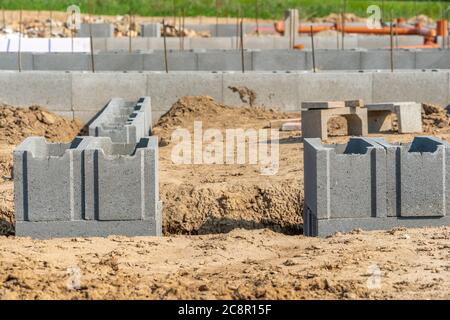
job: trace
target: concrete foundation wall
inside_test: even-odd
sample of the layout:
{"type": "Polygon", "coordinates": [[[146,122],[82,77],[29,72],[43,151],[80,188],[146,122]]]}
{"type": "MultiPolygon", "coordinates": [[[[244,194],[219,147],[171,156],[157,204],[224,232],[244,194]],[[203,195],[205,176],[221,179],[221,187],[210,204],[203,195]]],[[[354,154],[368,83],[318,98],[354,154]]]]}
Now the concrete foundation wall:
{"type": "MultiPolygon", "coordinates": [[[[199,49],[182,51],[176,50],[168,50],[168,65],[169,71],[240,71],[242,67],[241,58],[241,52],[237,50],[203,50],[199,49]]],[[[316,70],[391,70],[390,50],[317,50],[315,58],[316,70]]],[[[262,50],[250,49],[244,51],[244,66],[247,71],[258,71],[313,70],[313,65],[312,51],[284,50],[262,50]]],[[[145,52],[131,52],[126,51],[104,52],[97,52],[94,57],[95,70],[100,71],[165,71],[164,51],[160,50],[152,50],[145,52]]],[[[88,71],[92,70],[90,53],[23,53],[22,58],[22,70],[51,71],[88,71]]],[[[396,50],[393,55],[394,69],[398,70],[421,69],[444,69],[450,67],[450,50],[396,50]]],[[[16,53],[0,53],[0,68],[4,70],[18,70],[18,57],[16,53]]],[[[147,41],[144,39],[138,39],[135,44],[147,41]]],[[[128,45],[128,39],[120,39],[124,42],[128,45]]]]}
{"type": "Polygon", "coordinates": [[[154,122],[180,98],[187,95],[208,95],[220,102],[241,106],[248,106],[248,102],[243,102],[233,89],[246,88],[254,92],[256,96],[254,104],[284,111],[300,111],[302,101],[352,100],[363,99],[365,103],[414,101],[440,104],[445,106],[450,103],[449,71],[399,71],[394,73],[388,72],[258,72],[191,72],[129,72],[125,73],[99,72],[95,73],[85,72],[30,72],[0,71],[0,102],[16,106],[40,105],[64,115],[72,115],[86,122],[90,120],[110,101],[111,97],[118,96],[130,101],[142,96],[152,96],[152,114],[154,122]]]}

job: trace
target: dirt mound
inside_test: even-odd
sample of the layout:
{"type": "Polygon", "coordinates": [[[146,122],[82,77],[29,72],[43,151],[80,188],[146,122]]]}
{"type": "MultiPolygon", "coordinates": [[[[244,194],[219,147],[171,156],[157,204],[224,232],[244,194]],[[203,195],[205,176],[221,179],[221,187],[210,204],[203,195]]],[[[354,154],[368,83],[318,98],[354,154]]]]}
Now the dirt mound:
{"type": "Polygon", "coordinates": [[[18,144],[27,137],[32,136],[43,136],[50,141],[69,142],[79,133],[83,126],[81,122],[77,120],[73,121],[50,112],[44,108],[37,106],[32,106],[28,108],[19,108],[2,105],[0,108],[0,139],[9,144],[18,144]]]}
{"type": "Polygon", "coordinates": [[[288,234],[301,232],[301,212],[303,204],[303,189],[298,171],[301,171],[301,146],[299,140],[291,137],[292,133],[280,133],[280,140],[286,143],[280,143],[280,172],[274,176],[262,176],[257,166],[249,164],[178,165],[171,162],[172,142],[169,140],[174,129],[183,128],[192,133],[194,121],[201,121],[203,129],[215,128],[223,133],[227,129],[257,129],[267,128],[271,120],[291,118],[299,118],[298,114],[284,113],[258,107],[237,108],[220,104],[210,97],[198,96],[196,97],[185,97],[176,102],[167,114],[163,116],[154,129],[154,134],[161,138],[160,149],[160,186],[161,198],[164,204],[164,234],[201,234],[227,232],[236,228],[254,229],[267,227],[288,234]]]}
{"type": "Polygon", "coordinates": [[[254,126],[256,122],[261,127],[261,121],[267,121],[275,119],[281,119],[290,117],[288,113],[278,112],[272,109],[268,109],[260,107],[236,107],[223,105],[215,101],[212,97],[206,96],[187,96],[178,100],[165,115],[163,115],[154,128],[153,131],[159,138],[166,141],[170,141],[170,136],[173,131],[178,128],[183,128],[192,129],[194,120],[198,120],[202,121],[204,126],[211,128],[224,129],[228,128],[243,127],[248,128],[254,126]]]}
{"type": "Polygon", "coordinates": [[[450,118],[448,114],[446,109],[441,106],[427,103],[422,103],[422,117],[423,127],[424,131],[428,133],[438,131],[445,128],[449,126],[449,122],[450,118]]]}
{"type": "Polygon", "coordinates": [[[9,106],[0,105],[0,234],[8,234],[12,232],[12,224],[14,220],[13,209],[14,211],[12,188],[12,174],[13,164],[12,153],[14,146],[20,143],[26,138],[30,136],[43,136],[49,140],[55,142],[69,142],[79,133],[83,126],[81,122],[67,119],[46,110],[45,108],[34,106],[27,108],[17,108],[9,106]]]}

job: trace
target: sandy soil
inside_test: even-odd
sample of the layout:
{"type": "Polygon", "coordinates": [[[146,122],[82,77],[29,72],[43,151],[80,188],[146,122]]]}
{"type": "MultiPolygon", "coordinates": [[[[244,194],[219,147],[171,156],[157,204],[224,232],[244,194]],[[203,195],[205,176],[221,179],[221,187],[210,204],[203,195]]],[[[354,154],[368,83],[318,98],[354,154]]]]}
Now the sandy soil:
{"type": "MultiPolygon", "coordinates": [[[[186,97],[179,101],[154,129],[160,140],[160,179],[161,197],[164,203],[164,239],[113,237],[105,239],[57,239],[45,241],[0,236],[0,298],[18,298],[35,299],[48,298],[113,299],[117,298],[194,299],[213,298],[286,299],[335,298],[342,299],[395,298],[450,299],[450,227],[366,232],[360,230],[323,239],[312,239],[301,236],[302,226],[301,213],[303,205],[303,146],[299,132],[280,133],[280,166],[278,175],[262,176],[257,165],[175,165],[170,161],[171,151],[176,142],[170,139],[173,130],[180,127],[192,130],[193,120],[201,120],[204,128],[216,128],[222,131],[226,128],[266,128],[273,119],[298,118],[299,114],[287,114],[255,107],[238,109],[221,105],[207,97],[186,97]],[[367,286],[376,282],[378,267],[381,274],[381,288],[367,286]],[[76,285],[78,272],[80,276],[80,286],[76,285]]],[[[14,144],[29,134],[36,132],[23,124],[26,112],[17,112],[12,121],[0,122],[0,218],[0,233],[11,233],[13,220],[13,187],[10,174],[11,154],[14,144]],[[7,143],[6,132],[16,132],[19,139],[7,143]]],[[[425,106],[424,127],[427,133],[446,139],[450,138],[449,120],[444,110],[436,106],[425,106]]],[[[346,142],[345,123],[339,118],[330,123],[330,142],[346,142]]],[[[50,130],[63,119],[57,118],[45,131],[53,141],[76,134],[79,124],[75,124],[71,133],[50,130]]],[[[410,141],[413,136],[385,133],[384,137],[390,141],[410,141]]],[[[28,111],[34,114],[46,112],[38,109],[28,111]]],[[[40,128],[42,121],[36,120],[36,127],[40,128]]]]}

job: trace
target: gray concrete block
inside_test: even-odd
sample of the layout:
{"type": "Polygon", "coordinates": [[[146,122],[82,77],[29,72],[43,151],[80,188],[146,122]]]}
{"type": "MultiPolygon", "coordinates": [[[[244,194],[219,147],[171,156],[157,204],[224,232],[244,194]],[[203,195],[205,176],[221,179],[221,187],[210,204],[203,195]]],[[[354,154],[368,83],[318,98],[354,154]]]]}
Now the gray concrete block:
{"type": "MultiPolygon", "coordinates": [[[[242,70],[242,61],[241,52],[237,51],[210,51],[202,53],[201,52],[197,53],[198,65],[198,71],[233,71],[242,70]]],[[[252,52],[246,50],[244,53],[244,68],[247,70],[253,70],[252,57],[252,52]]]]}
{"type": "Polygon", "coordinates": [[[382,217],[386,217],[386,206],[385,202],[386,190],[385,164],[386,160],[386,153],[383,147],[367,138],[351,138],[348,144],[340,145],[322,145],[320,138],[304,139],[305,148],[304,153],[305,206],[304,211],[313,216],[317,220],[325,219],[382,217]]]}
{"type": "MultiPolygon", "coordinates": [[[[0,55],[0,70],[18,70],[19,68],[19,57],[17,53],[9,53],[1,52],[0,55]]],[[[33,57],[32,53],[22,53],[21,56],[21,66],[22,70],[33,70],[33,57]]]]}
{"type": "Polygon", "coordinates": [[[95,69],[99,71],[142,71],[144,64],[144,55],[140,53],[118,52],[111,53],[100,53],[95,56],[95,69]]]}
{"type": "MultiPolygon", "coordinates": [[[[164,39],[162,38],[146,38],[148,41],[148,49],[151,50],[163,50],[164,48],[164,39]]],[[[170,50],[180,50],[180,38],[170,37],[169,36],[166,40],[167,49],[170,50]]],[[[184,49],[186,50],[193,49],[191,46],[191,41],[189,40],[194,38],[185,38],[184,41],[184,49]]]]}
{"type": "Polygon", "coordinates": [[[345,72],[328,72],[326,73],[309,73],[299,74],[298,88],[299,98],[300,102],[311,101],[320,101],[327,100],[331,101],[335,100],[339,101],[348,100],[356,100],[360,99],[364,101],[371,102],[372,100],[372,74],[368,73],[345,72]]]}
{"type": "Polygon", "coordinates": [[[43,137],[32,137],[27,139],[14,150],[14,170],[15,214],[16,221],[67,221],[81,219],[83,209],[81,204],[82,198],[82,151],[87,139],[77,138],[71,143],[65,144],[55,144],[47,143],[43,137]]]}
{"type": "Polygon", "coordinates": [[[110,138],[100,137],[79,137],[69,144],[49,144],[42,138],[27,138],[14,152],[14,173],[16,216],[17,225],[16,236],[31,236],[41,238],[75,236],[105,236],[113,234],[138,235],[162,235],[161,212],[162,205],[159,199],[158,172],[158,142],[156,137],[146,137],[140,140],[138,144],[113,144],[110,138]]]}
{"type": "Polygon", "coordinates": [[[189,46],[190,49],[214,49],[227,50],[233,49],[234,45],[233,40],[232,38],[197,38],[193,37],[195,38],[188,38],[189,46]]]}
{"type": "Polygon", "coordinates": [[[17,106],[26,106],[37,105],[44,106],[53,111],[71,111],[72,84],[72,75],[68,73],[42,72],[21,72],[5,71],[0,73],[0,101],[6,104],[17,106]]]}
{"type": "MultiPolygon", "coordinates": [[[[361,66],[361,51],[349,50],[340,51],[330,50],[316,50],[315,53],[315,61],[317,70],[359,70],[361,66]]],[[[306,55],[306,69],[311,70],[313,69],[312,52],[308,51],[306,55]]]]}
{"type": "Polygon", "coordinates": [[[61,71],[86,71],[91,70],[91,57],[89,54],[79,53],[54,53],[48,54],[33,54],[33,70],[44,71],[50,70],[61,71]]]}
{"type": "MultiPolygon", "coordinates": [[[[360,70],[366,70],[391,69],[391,65],[390,50],[372,50],[368,51],[361,51],[361,65],[360,70]]],[[[404,49],[398,50],[398,49],[393,52],[394,69],[415,69],[416,63],[415,64],[416,55],[414,50],[408,50],[404,49]]]]}
{"type": "Polygon", "coordinates": [[[416,56],[416,69],[450,69],[450,52],[447,50],[438,50],[434,49],[432,50],[418,50],[415,52],[416,56]]]}
{"type": "MultiPolygon", "coordinates": [[[[244,48],[247,49],[271,50],[275,49],[274,48],[274,37],[272,36],[256,37],[253,36],[251,37],[248,36],[244,38],[244,48]]],[[[233,47],[233,49],[239,49],[240,47],[240,40],[239,38],[234,36],[232,41],[233,47]]]]}
{"type": "Polygon", "coordinates": [[[158,160],[158,142],[156,137],[145,137],[136,145],[112,144],[110,138],[97,138],[84,150],[85,190],[85,220],[91,220],[107,221],[148,220],[155,221],[160,218],[157,213],[159,205],[158,160]]]}
{"type": "Polygon", "coordinates": [[[89,126],[89,135],[97,137],[110,137],[113,143],[137,144],[143,137],[150,135],[152,118],[151,105],[151,101],[150,97],[142,97],[136,102],[129,102],[119,98],[114,98],[107,104],[102,112],[98,116],[89,126]]]}
{"type": "MultiPolygon", "coordinates": [[[[331,50],[342,49],[342,37],[340,33],[339,36],[316,36],[317,44],[315,41],[315,49],[326,49],[331,50]]],[[[344,40],[344,50],[358,49],[358,37],[356,36],[345,35],[344,40]]],[[[311,41],[309,41],[310,46],[311,41]]]]}
{"type": "Polygon", "coordinates": [[[153,37],[157,38],[161,37],[161,24],[159,23],[144,23],[146,24],[141,24],[141,37],[153,37]]]}
{"type": "MultiPolygon", "coordinates": [[[[171,50],[167,52],[168,65],[169,71],[197,71],[197,54],[192,51],[185,51],[171,50]]],[[[157,50],[159,51],[153,51],[152,53],[144,55],[144,70],[157,71],[165,71],[165,59],[163,51],[157,50]]]]}
{"type": "MultiPolygon", "coordinates": [[[[123,37],[119,38],[106,38],[106,51],[120,51],[129,52],[130,44],[130,39],[127,37],[123,37]]],[[[149,38],[133,37],[131,40],[131,47],[132,51],[137,51],[139,50],[144,51],[149,50],[149,38]]],[[[156,37],[155,40],[159,40],[156,37]]]]}
{"type": "MultiPolygon", "coordinates": [[[[114,28],[113,24],[109,23],[93,23],[92,25],[91,23],[92,32],[92,36],[96,38],[104,38],[113,37],[114,35],[114,28]]],[[[77,36],[80,37],[90,37],[90,24],[86,23],[81,23],[80,28],[77,32],[77,36]]]]}
{"type": "Polygon", "coordinates": [[[381,102],[390,101],[394,102],[409,101],[434,103],[443,105],[447,105],[449,97],[449,81],[447,72],[382,72],[378,73],[373,73],[373,97],[372,102],[381,102]]]}
{"type": "Polygon", "coordinates": [[[253,105],[271,108],[276,108],[285,111],[300,111],[300,107],[298,97],[298,74],[292,73],[249,72],[243,74],[239,72],[228,72],[223,74],[223,102],[228,105],[239,106],[249,106],[250,102],[248,93],[253,93],[254,97],[253,105]],[[276,85],[271,80],[276,78],[276,85]]]}
{"type": "Polygon", "coordinates": [[[72,74],[72,103],[74,111],[98,111],[101,107],[106,105],[109,100],[114,96],[118,96],[130,101],[141,96],[147,96],[147,75],[140,73],[125,73],[111,72],[81,73],[77,72],[72,74]]]}
{"type": "Polygon", "coordinates": [[[381,139],[377,141],[386,149],[387,155],[387,192],[388,216],[415,217],[432,217],[447,216],[447,208],[450,206],[450,176],[447,172],[448,165],[450,165],[450,144],[437,138],[429,137],[416,137],[412,143],[395,145],[387,143],[381,139]]]}
{"type": "Polygon", "coordinates": [[[73,118],[76,119],[80,120],[82,123],[86,124],[90,123],[99,112],[97,111],[74,111],[73,114],[73,118]]]}
{"type": "Polygon", "coordinates": [[[253,70],[258,71],[271,71],[275,70],[279,71],[286,70],[306,70],[306,54],[304,51],[294,50],[265,50],[263,51],[256,51],[252,52],[253,58],[252,56],[253,70]]]}
{"type": "Polygon", "coordinates": [[[179,99],[185,96],[207,95],[212,97],[218,101],[223,101],[222,74],[220,73],[206,72],[196,72],[194,78],[191,72],[172,72],[168,74],[164,72],[148,73],[148,82],[147,95],[152,97],[152,111],[163,111],[167,112],[174,103],[179,99]]]}

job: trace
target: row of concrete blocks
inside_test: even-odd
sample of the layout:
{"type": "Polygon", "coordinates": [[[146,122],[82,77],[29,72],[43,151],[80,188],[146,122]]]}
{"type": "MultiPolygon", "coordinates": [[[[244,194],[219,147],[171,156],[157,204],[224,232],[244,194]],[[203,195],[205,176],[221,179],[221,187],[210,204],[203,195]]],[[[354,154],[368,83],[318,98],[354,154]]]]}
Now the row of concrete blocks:
{"type": "MultiPolygon", "coordinates": [[[[168,71],[237,71],[242,70],[242,57],[240,52],[235,50],[190,50],[186,51],[168,51],[168,71]]],[[[317,70],[372,70],[391,69],[389,50],[348,50],[344,51],[332,50],[317,50],[315,54],[315,65],[317,70]]],[[[250,71],[313,70],[312,53],[307,51],[287,50],[244,50],[244,69],[250,71]]],[[[165,56],[163,51],[158,50],[147,52],[97,52],[94,56],[95,71],[165,71],[165,56]]],[[[92,59],[90,54],[86,53],[23,53],[21,59],[22,70],[50,71],[92,71],[92,59]]],[[[450,50],[400,50],[394,52],[394,69],[448,69],[450,64],[450,50]]],[[[0,70],[18,70],[18,55],[14,53],[0,53],[0,70]]]]}
{"type": "MultiPolygon", "coordinates": [[[[238,29],[237,24],[188,24],[183,27],[187,30],[193,30],[197,32],[204,32],[208,33],[213,37],[232,37],[237,35],[238,29]]],[[[77,33],[77,37],[93,37],[97,38],[114,37],[114,25],[110,23],[102,23],[88,24],[82,23],[77,33]]],[[[160,23],[144,23],[140,25],[140,33],[141,37],[153,37],[157,38],[161,37],[161,33],[162,27],[160,23]]],[[[275,29],[273,24],[259,24],[259,29],[262,31],[275,33],[275,29]]],[[[257,24],[247,24],[244,25],[244,33],[249,33],[256,32],[257,24]]]]}
{"type": "Polygon", "coordinates": [[[418,227],[446,225],[450,224],[450,217],[447,211],[450,206],[450,176],[448,170],[450,163],[450,144],[434,137],[416,137],[411,144],[390,144],[380,138],[351,138],[348,144],[323,145],[320,139],[304,139],[304,179],[305,193],[304,218],[304,235],[309,236],[325,236],[338,232],[347,232],[359,228],[366,230],[380,230],[398,227],[418,227]]]}
{"type": "Polygon", "coordinates": [[[158,166],[158,138],[149,136],[145,131],[147,118],[144,110],[134,111],[139,106],[149,105],[149,98],[142,98],[136,103],[118,103],[116,99],[105,108],[105,117],[100,116],[91,128],[96,136],[78,137],[68,144],[48,143],[41,137],[28,138],[14,150],[14,175],[16,235],[39,238],[122,235],[133,236],[159,236],[162,232],[162,205],[159,199],[158,166]],[[112,114],[128,111],[142,119],[133,124],[116,121],[110,126],[112,114]],[[134,129],[132,140],[129,132],[122,127],[133,125],[134,129]],[[105,130],[95,130],[101,127],[105,130]]]}
{"type": "Polygon", "coordinates": [[[140,139],[151,134],[152,114],[150,97],[142,97],[136,102],[128,102],[121,98],[113,98],[106,106],[99,116],[94,119],[89,125],[89,135],[97,137],[110,137],[113,143],[136,144],[140,141],[140,139]]]}
{"type": "Polygon", "coordinates": [[[181,97],[192,95],[209,95],[220,103],[236,106],[248,106],[248,102],[242,101],[239,95],[230,88],[247,88],[256,94],[255,105],[277,109],[284,112],[300,112],[302,102],[322,100],[350,100],[361,99],[366,103],[413,101],[439,104],[445,106],[450,103],[449,71],[442,71],[356,72],[246,72],[169,72],[123,72],[48,72],[34,71],[28,72],[0,71],[0,101],[10,105],[27,107],[31,105],[42,105],[59,114],[70,118],[75,117],[87,122],[92,119],[111,98],[117,96],[129,100],[142,96],[152,96],[152,119],[154,124],[181,97]],[[27,88],[27,94],[23,94],[23,88],[27,88]]]}
{"type": "MultiPolygon", "coordinates": [[[[90,38],[68,38],[23,38],[21,41],[21,52],[90,52],[90,38]]],[[[240,48],[240,39],[236,37],[222,38],[202,38],[198,37],[188,38],[177,38],[174,37],[165,39],[168,50],[179,50],[182,42],[185,50],[203,49],[214,50],[235,50],[240,48]]],[[[259,37],[247,36],[244,39],[244,48],[265,50],[282,49],[284,50],[293,48],[288,38],[276,36],[263,36],[259,37]]],[[[344,38],[344,45],[345,49],[377,49],[390,47],[390,38],[385,36],[348,36],[344,38]]],[[[112,38],[106,37],[104,38],[93,38],[93,46],[94,50],[106,51],[125,50],[129,50],[129,38],[125,37],[112,38]]],[[[131,38],[132,51],[139,50],[145,51],[150,50],[160,50],[164,49],[164,39],[160,38],[131,38]]],[[[323,36],[314,38],[315,49],[328,49],[332,50],[341,48],[340,40],[335,37],[327,37],[323,36]]],[[[19,47],[19,43],[18,39],[13,38],[11,39],[0,39],[0,52],[17,52],[19,47]]],[[[411,46],[423,44],[423,38],[418,36],[400,36],[398,42],[399,46],[411,46]]],[[[311,41],[308,37],[300,36],[295,39],[295,43],[304,45],[305,49],[311,49],[312,45],[311,41]]]]}

